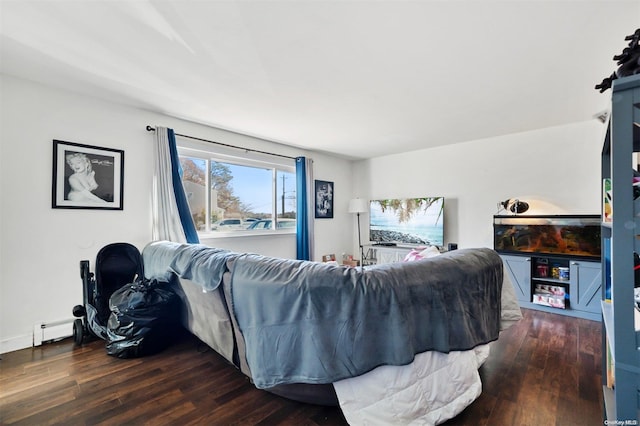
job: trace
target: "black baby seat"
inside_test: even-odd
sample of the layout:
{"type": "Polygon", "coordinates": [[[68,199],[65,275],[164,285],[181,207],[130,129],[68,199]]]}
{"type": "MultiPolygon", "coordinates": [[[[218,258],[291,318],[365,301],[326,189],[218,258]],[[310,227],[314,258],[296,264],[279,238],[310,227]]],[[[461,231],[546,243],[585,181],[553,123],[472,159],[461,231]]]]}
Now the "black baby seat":
{"type": "Polygon", "coordinates": [[[90,272],[90,265],[88,260],[80,260],[80,270],[83,286],[83,305],[76,305],[73,309],[74,316],[79,318],[74,321],[73,332],[74,342],[79,345],[83,343],[85,337],[94,336],[107,341],[107,322],[111,313],[109,302],[111,295],[125,285],[133,282],[138,277],[143,278],[143,265],[140,251],[134,246],[128,243],[119,242],[106,245],[97,253],[95,265],[95,274],[90,272]]]}

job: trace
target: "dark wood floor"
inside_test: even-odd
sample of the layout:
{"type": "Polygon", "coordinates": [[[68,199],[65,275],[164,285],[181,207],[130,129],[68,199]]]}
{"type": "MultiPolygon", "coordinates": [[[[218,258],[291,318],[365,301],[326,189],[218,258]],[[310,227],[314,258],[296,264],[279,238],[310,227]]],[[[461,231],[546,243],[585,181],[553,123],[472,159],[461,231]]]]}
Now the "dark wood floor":
{"type": "MultiPolygon", "coordinates": [[[[346,425],[339,408],[296,403],[254,388],[245,377],[195,338],[186,336],[160,354],[143,358],[123,360],[106,355],[103,341],[97,340],[76,349],[70,339],[34,348],[3,354],[0,363],[0,424],[18,424],[35,425],[52,424],[79,425],[112,424],[186,425],[190,424],[249,425],[346,425]]],[[[602,425],[601,364],[601,327],[599,323],[523,309],[525,319],[502,334],[481,370],[483,393],[475,402],[446,425],[602,425]]]]}

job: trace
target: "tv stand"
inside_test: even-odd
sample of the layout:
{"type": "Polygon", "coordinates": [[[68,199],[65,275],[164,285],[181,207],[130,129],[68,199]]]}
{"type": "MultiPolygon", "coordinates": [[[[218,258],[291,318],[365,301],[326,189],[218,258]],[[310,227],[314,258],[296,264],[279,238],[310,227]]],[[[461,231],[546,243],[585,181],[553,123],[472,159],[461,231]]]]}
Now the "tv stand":
{"type": "Polygon", "coordinates": [[[500,254],[504,264],[504,271],[509,277],[514,286],[517,298],[521,307],[596,321],[601,321],[600,301],[599,296],[602,286],[601,282],[602,278],[600,262],[594,259],[588,260],[566,255],[562,256],[541,253],[523,252],[519,254],[500,254]],[[562,297],[556,296],[562,293],[562,297]]]}
{"type": "Polygon", "coordinates": [[[366,252],[364,259],[363,265],[371,265],[401,262],[414,247],[400,246],[394,243],[372,243],[364,245],[366,252]]]}

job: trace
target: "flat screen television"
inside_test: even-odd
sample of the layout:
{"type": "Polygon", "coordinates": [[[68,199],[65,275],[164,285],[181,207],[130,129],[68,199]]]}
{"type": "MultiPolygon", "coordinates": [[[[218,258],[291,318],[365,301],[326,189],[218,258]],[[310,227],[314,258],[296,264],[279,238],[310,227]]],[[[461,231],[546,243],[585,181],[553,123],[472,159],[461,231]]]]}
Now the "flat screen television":
{"type": "Polygon", "coordinates": [[[423,197],[421,198],[390,199],[370,200],[370,221],[369,226],[371,242],[381,244],[431,245],[438,246],[444,246],[444,197],[423,197]]]}

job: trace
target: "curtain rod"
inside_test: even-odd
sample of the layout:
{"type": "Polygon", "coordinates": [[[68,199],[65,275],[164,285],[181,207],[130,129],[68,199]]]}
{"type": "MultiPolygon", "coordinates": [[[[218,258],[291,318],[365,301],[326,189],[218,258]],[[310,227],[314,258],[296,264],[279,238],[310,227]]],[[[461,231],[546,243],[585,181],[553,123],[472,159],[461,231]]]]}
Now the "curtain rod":
{"type": "MultiPolygon", "coordinates": [[[[186,138],[215,144],[231,148],[242,150],[246,152],[252,152],[274,156],[296,160],[296,157],[295,157],[258,150],[236,146],[211,140],[200,138],[182,134],[175,133],[175,135],[186,138]]],[[[147,124],[146,129],[148,131],[155,131],[156,129],[147,124]]]]}

